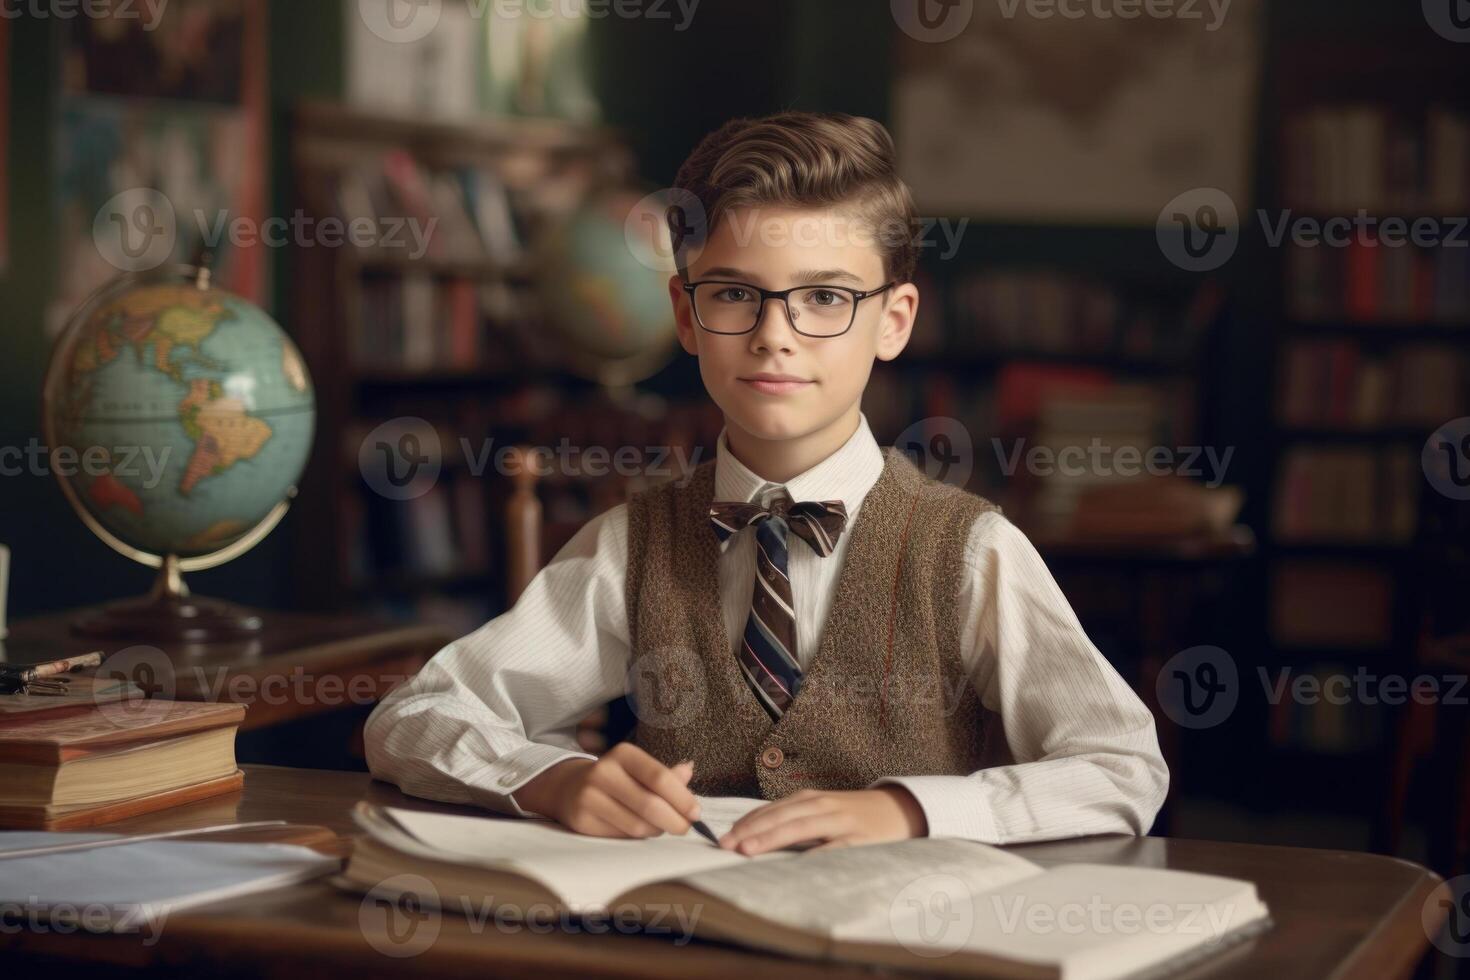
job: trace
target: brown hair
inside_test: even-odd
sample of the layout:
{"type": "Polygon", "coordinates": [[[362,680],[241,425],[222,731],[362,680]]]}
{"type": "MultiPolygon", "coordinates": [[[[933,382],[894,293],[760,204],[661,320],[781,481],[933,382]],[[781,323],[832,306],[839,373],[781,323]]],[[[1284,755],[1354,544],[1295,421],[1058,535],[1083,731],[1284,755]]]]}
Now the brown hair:
{"type": "Polygon", "coordinates": [[[842,113],[792,112],[757,118],[736,118],[704,137],[680,167],[674,183],[673,205],[666,214],[678,255],[679,273],[687,278],[687,249],[702,243],[726,212],[734,208],[761,206],[838,209],[866,225],[883,257],[886,279],[906,282],[912,278],[917,259],[917,217],[911,193],[897,173],[893,140],[886,128],[875,120],[842,113]],[[702,220],[690,220],[691,212],[702,220]]]}

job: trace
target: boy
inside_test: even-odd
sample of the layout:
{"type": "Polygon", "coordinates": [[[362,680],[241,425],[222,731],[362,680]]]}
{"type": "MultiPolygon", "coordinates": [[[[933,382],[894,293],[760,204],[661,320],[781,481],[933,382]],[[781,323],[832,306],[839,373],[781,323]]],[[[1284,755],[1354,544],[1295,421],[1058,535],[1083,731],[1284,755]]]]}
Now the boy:
{"type": "Polygon", "coordinates": [[[880,123],[847,115],[794,113],[731,122],[705,138],[681,168],[675,185],[704,211],[705,222],[689,236],[689,209],[674,218],[679,271],[668,283],[681,341],[725,419],[715,455],[685,480],[652,488],[591,520],[536,577],[512,609],[444,650],[373,712],[365,732],[371,772],[410,793],[520,815],[544,815],[584,834],[639,837],[687,831],[700,810],[695,794],[764,797],[719,842],[749,855],[797,844],[836,847],[929,834],[1004,843],[1105,832],[1147,833],[1169,782],[1150,713],[1092,645],[1030,542],[985,500],[922,475],[901,452],[877,446],[859,404],[875,358],[892,361],[908,342],[918,305],[913,236],[882,231],[915,228],[913,201],[895,171],[892,139],[880,123]],[[632,677],[639,721],[632,738],[598,758],[576,750],[571,731],[588,710],[626,692],[632,677]]]}

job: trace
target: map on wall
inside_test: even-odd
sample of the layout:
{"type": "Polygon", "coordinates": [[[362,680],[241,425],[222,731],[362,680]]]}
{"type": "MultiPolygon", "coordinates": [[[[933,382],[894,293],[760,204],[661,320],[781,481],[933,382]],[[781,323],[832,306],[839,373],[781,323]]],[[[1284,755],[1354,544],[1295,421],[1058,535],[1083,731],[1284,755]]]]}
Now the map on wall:
{"type": "Polygon", "coordinates": [[[1043,6],[1022,0],[975,0],[948,8],[971,15],[956,37],[919,40],[922,29],[898,32],[893,120],[901,170],[923,214],[965,216],[982,220],[1098,224],[1153,224],[1161,208],[1178,194],[1201,186],[1222,189],[1243,209],[1249,199],[1261,51],[1259,0],[1233,0],[1218,16],[1208,4],[1195,5],[1199,18],[1098,16],[1094,8],[1073,5],[1086,16],[1062,17],[1059,4],[1043,6]]]}
{"type": "Polygon", "coordinates": [[[47,314],[47,332],[54,336],[89,294],[123,272],[146,271],[208,253],[215,283],[259,304],[265,302],[269,286],[266,247],[247,230],[260,227],[267,204],[266,0],[176,0],[157,9],[157,22],[119,11],[112,16],[60,21],[61,78],[54,110],[55,155],[54,215],[57,243],[57,290],[47,314]]]}

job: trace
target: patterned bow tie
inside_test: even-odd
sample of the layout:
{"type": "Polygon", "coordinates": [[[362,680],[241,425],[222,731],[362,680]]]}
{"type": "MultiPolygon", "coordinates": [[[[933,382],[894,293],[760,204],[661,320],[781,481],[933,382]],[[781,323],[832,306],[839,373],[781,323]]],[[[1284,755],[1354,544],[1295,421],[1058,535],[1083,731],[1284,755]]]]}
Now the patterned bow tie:
{"type": "Polygon", "coordinates": [[[842,500],[793,502],[782,496],[766,506],[750,502],[732,501],[717,501],[711,504],[709,515],[723,551],[735,533],[752,524],[758,525],[773,517],[780,518],[790,530],[807,542],[818,556],[825,557],[831,554],[847,523],[847,511],[842,500]]]}
{"type": "Polygon", "coordinates": [[[804,676],[798,653],[795,609],[788,570],[787,530],[795,531],[821,557],[830,555],[848,519],[844,503],[839,500],[793,503],[784,495],[767,506],[739,501],[716,501],[710,507],[710,518],[723,552],[736,532],[753,524],[756,529],[756,573],[752,591],[752,604],[736,659],[754,695],[773,720],[779,720],[800,690],[804,676]]]}

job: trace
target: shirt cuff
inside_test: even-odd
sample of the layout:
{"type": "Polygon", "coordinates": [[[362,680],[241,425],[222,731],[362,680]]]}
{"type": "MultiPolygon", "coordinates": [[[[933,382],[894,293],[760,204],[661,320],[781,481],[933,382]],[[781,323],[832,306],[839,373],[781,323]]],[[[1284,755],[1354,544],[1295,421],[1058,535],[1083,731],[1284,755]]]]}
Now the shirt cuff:
{"type": "Polygon", "coordinates": [[[490,809],[520,817],[540,817],[544,815],[523,809],[511,795],[551,766],[568,759],[581,758],[595,761],[597,757],[586,753],[541,743],[533,742],[521,748],[497,759],[466,775],[464,779],[477,803],[490,809]]]}
{"type": "Polygon", "coordinates": [[[883,777],[870,784],[869,788],[886,784],[902,786],[916,799],[925,815],[929,836],[960,838],[987,843],[1000,843],[986,795],[970,776],[932,775],[883,777]]]}

